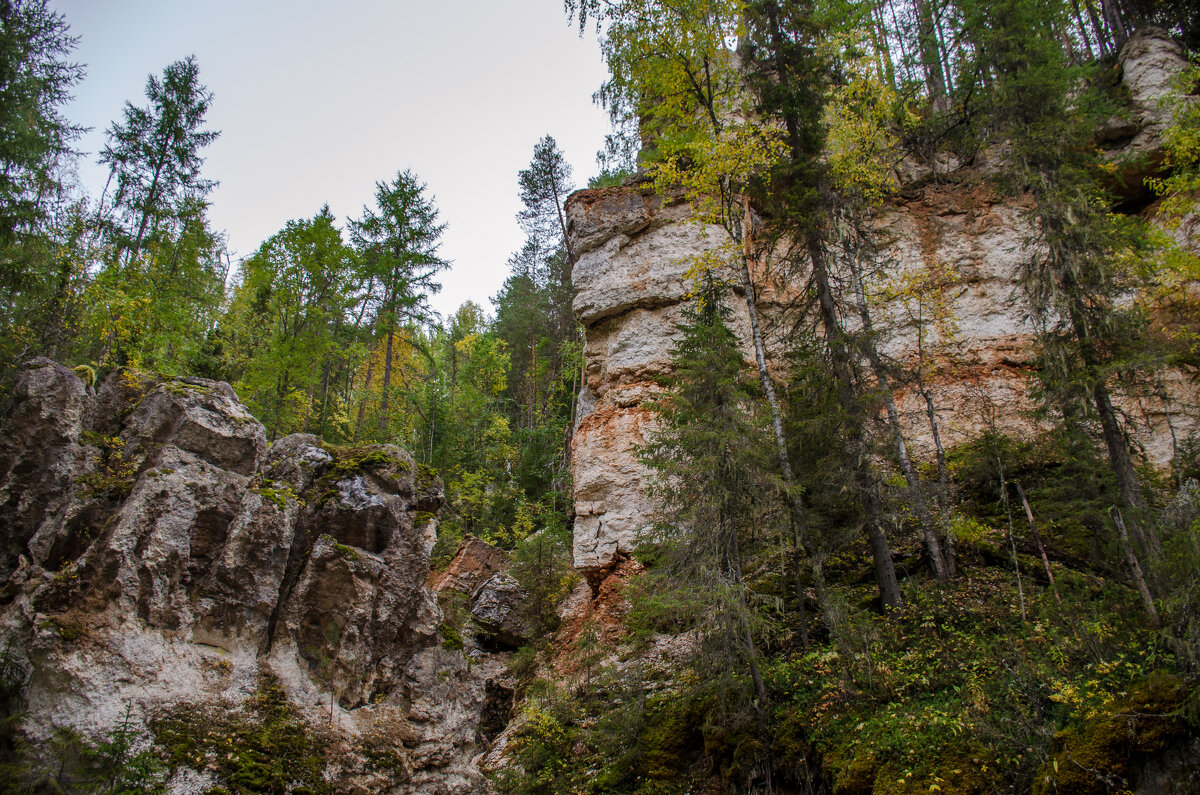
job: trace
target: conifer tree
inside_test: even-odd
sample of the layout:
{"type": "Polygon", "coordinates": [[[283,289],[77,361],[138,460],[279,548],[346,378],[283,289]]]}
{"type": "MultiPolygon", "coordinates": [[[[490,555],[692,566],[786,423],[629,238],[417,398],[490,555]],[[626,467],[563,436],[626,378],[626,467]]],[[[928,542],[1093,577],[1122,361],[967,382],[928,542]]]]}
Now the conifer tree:
{"type": "Polygon", "coordinates": [[[518,172],[519,195],[524,207],[516,216],[527,237],[524,246],[509,259],[510,275],[493,301],[497,310],[493,330],[506,343],[512,366],[507,388],[514,431],[520,439],[521,458],[517,476],[528,493],[552,495],[562,492],[569,460],[573,410],[581,373],[581,331],[572,311],[574,292],[570,275],[575,256],[566,229],[564,201],[573,189],[571,168],[549,134],[536,143],[529,167],[518,172]]]}
{"type": "Polygon", "coordinates": [[[428,295],[439,291],[441,286],[434,278],[451,264],[439,256],[438,251],[445,225],[438,222],[438,212],[432,198],[425,195],[426,187],[411,171],[406,170],[398,173],[394,181],[376,183],[376,209],[364,208],[362,218],[351,223],[351,237],[362,263],[362,275],[376,284],[381,293],[375,305],[374,328],[384,341],[385,350],[378,435],[382,439],[387,439],[395,334],[404,323],[424,324],[433,320],[433,313],[428,303],[428,295]]]}
{"type": "Polygon", "coordinates": [[[1100,88],[1084,68],[1071,68],[1060,40],[1055,35],[1055,13],[1065,13],[1060,3],[1048,8],[1030,0],[1005,0],[971,7],[966,29],[974,38],[981,71],[991,74],[978,130],[1012,148],[1004,186],[1014,192],[1027,192],[1034,202],[1028,218],[1035,233],[1019,275],[1031,316],[1040,331],[1042,374],[1067,419],[1075,411],[1084,410],[1097,420],[1122,504],[1131,512],[1131,529],[1144,550],[1155,555],[1153,539],[1143,538],[1140,519],[1146,504],[1125,433],[1110,387],[1121,373],[1138,367],[1145,322],[1135,307],[1122,306],[1121,297],[1136,287],[1137,268],[1133,267],[1148,244],[1142,220],[1112,213],[1112,199],[1106,194],[1095,149],[1087,145],[1097,120],[1109,114],[1100,88]]]}
{"type": "Polygon", "coordinates": [[[58,345],[69,340],[77,312],[82,273],[79,241],[84,237],[81,204],[67,198],[61,175],[71,159],[71,144],[81,130],[62,116],[61,107],[69,100],[72,89],[83,77],[83,68],[69,60],[76,44],[62,15],[52,11],[45,0],[12,0],[0,4],[0,395],[19,360],[38,353],[59,355],[58,345]]]}
{"type": "Polygon", "coordinates": [[[123,120],[110,126],[108,132],[109,142],[101,152],[100,162],[110,167],[115,186],[112,207],[115,216],[106,219],[117,259],[124,257],[126,263],[135,262],[148,238],[168,231],[180,217],[185,202],[203,201],[216,183],[199,176],[204,161],[201,152],[219,136],[219,132],[203,129],[204,119],[213,100],[213,94],[199,82],[199,68],[194,55],[168,65],[161,78],[152,75],[148,78],[145,91],[149,105],[140,108],[127,101],[123,113],[123,120]]]}
{"type": "Polygon", "coordinates": [[[747,378],[737,337],[727,326],[722,298],[727,289],[709,274],[697,294],[695,309],[685,310],[685,323],[679,327],[680,337],[672,349],[673,374],[661,380],[669,390],[654,406],[660,427],[643,450],[643,459],[655,474],[650,492],[661,501],[663,515],[662,538],[669,555],[667,587],[686,588],[706,642],[738,649],[737,660],[744,666],[760,704],[766,702],[747,591],[743,576],[745,547],[767,510],[761,495],[780,488],[773,472],[770,439],[755,407],[761,404],[753,378],[747,378]]]}
{"type": "Polygon", "coordinates": [[[19,230],[32,231],[44,217],[47,205],[57,190],[57,169],[80,130],[61,115],[58,108],[70,98],[69,91],[83,78],[83,68],[67,60],[75,45],[63,16],[50,10],[46,0],[16,0],[0,4],[0,245],[9,245],[19,230]]]}
{"type": "Polygon", "coordinates": [[[791,258],[808,266],[834,382],[845,421],[845,449],[855,473],[854,486],[861,505],[883,605],[895,608],[903,604],[889,544],[884,530],[878,480],[869,463],[867,416],[855,375],[854,344],[842,318],[841,297],[854,280],[838,285],[829,248],[833,231],[832,206],[837,199],[823,154],[825,143],[822,116],[833,65],[817,51],[817,42],[823,30],[813,4],[804,0],[757,0],[747,4],[746,36],[743,48],[750,74],[749,83],[758,100],[756,110],[764,118],[779,120],[786,131],[786,152],[774,166],[757,197],[767,213],[778,219],[772,241],[786,240],[791,258]]]}

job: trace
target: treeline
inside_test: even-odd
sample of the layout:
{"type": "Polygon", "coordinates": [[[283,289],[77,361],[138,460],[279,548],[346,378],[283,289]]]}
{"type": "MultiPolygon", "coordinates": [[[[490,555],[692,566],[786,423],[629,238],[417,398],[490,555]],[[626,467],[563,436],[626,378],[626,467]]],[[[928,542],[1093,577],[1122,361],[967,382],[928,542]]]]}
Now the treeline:
{"type": "MultiPolygon", "coordinates": [[[[1121,168],[1097,144],[1096,131],[1124,114],[1116,55],[1128,40],[1154,25],[1194,48],[1200,28],[1193,4],[1073,0],[618,0],[569,0],[566,10],[584,31],[594,21],[611,73],[598,95],[614,116],[609,155],[632,157],[661,193],[686,194],[701,219],[726,233],[690,270],[695,304],[681,327],[665,395],[655,406],[661,430],[642,451],[663,508],[659,533],[637,555],[650,570],[633,588],[627,640],[659,643],[662,633],[689,639],[671,673],[614,644],[607,663],[578,683],[538,683],[504,788],[511,792],[820,791],[1100,791],[1132,778],[1139,756],[1193,736],[1197,661],[1195,545],[1200,527],[1192,440],[1171,423],[1187,410],[1161,387],[1165,372],[1195,373],[1195,251],[1162,231],[1175,221],[1139,211],[1156,198],[1144,185],[1122,185],[1121,168]],[[1038,368],[1029,386],[1042,432],[1029,439],[1012,436],[1031,419],[986,410],[979,437],[951,449],[941,444],[949,411],[929,384],[953,357],[952,295],[964,281],[953,261],[898,273],[875,223],[899,188],[893,170],[905,158],[925,165],[921,186],[983,187],[1023,208],[1026,239],[1013,297],[1034,332],[1038,368]],[[1156,470],[1137,445],[1121,398],[1164,406],[1177,454],[1170,470],[1156,470]],[[1095,737],[1115,714],[1139,709],[1162,717],[1160,744],[1124,745],[1095,737]],[[756,366],[748,372],[723,306],[744,302],[756,366]],[[898,398],[915,398],[931,460],[917,461],[898,398]],[[768,292],[793,298],[770,330],[756,302],[768,292]],[[886,354],[902,336],[918,354],[897,362],[886,354]],[[988,162],[988,170],[944,166],[988,162]]],[[[1186,213],[1199,169],[1195,66],[1173,88],[1166,166],[1152,185],[1186,213]]]]}
{"type": "Polygon", "coordinates": [[[325,206],[309,217],[290,221],[249,256],[234,263],[208,217],[213,182],[202,174],[207,147],[220,135],[205,124],[213,99],[192,56],[148,77],[142,101],[128,103],[110,127],[98,161],[110,170],[102,195],[90,197],[70,180],[79,130],[60,111],[82,78],[67,20],[41,0],[0,3],[0,288],[0,394],[8,390],[21,363],[40,354],[70,363],[90,382],[121,366],[228,380],[274,438],[306,431],[334,444],[398,443],[444,476],[452,506],[443,544],[451,549],[459,532],[473,532],[508,545],[541,525],[563,527],[566,517],[567,446],[581,363],[581,336],[571,313],[570,252],[562,212],[572,185],[570,168],[550,136],[537,143],[530,166],[517,176],[527,243],[509,262],[511,273],[490,312],[471,302],[443,321],[428,304],[449,264],[438,252],[444,227],[429,189],[409,170],[377,183],[373,202],[358,217],[339,221],[325,206]]]}

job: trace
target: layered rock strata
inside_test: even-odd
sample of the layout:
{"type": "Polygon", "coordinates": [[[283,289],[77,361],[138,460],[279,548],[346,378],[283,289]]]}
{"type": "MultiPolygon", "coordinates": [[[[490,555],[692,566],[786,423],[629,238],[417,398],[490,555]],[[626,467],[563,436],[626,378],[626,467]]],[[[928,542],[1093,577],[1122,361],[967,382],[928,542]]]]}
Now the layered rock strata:
{"type": "MultiPolygon", "coordinates": [[[[577,192],[567,204],[568,229],[578,258],[571,277],[578,292],[573,305],[578,320],[586,327],[585,370],[572,446],[575,517],[573,541],[574,565],[596,583],[617,559],[631,552],[653,521],[652,506],[646,495],[646,473],[638,458],[637,448],[645,442],[653,427],[653,415],[645,404],[660,392],[655,379],[671,369],[671,351],[691,286],[686,274],[697,258],[721,245],[727,234],[720,227],[694,222],[689,204],[676,200],[663,200],[647,187],[621,187],[577,192]]],[[[730,323],[744,341],[749,339],[749,322],[743,301],[729,295],[730,323]]]]}
{"type": "MultiPolygon", "coordinates": [[[[975,437],[998,421],[1007,434],[1026,435],[1037,429],[1030,389],[1036,366],[1035,329],[1021,301],[1018,273],[1037,245],[1025,198],[1003,197],[989,187],[989,175],[1004,167],[1004,148],[998,147],[965,164],[946,154],[928,163],[906,161],[897,168],[895,198],[874,219],[874,285],[881,291],[911,287],[912,299],[877,308],[873,319],[883,353],[911,372],[920,367],[936,409],[941,442],[950,447],[975,437]],[[938,311],[947,322],[930,321],[938,311]]],[[[727,243],[723,229],[697,222],[686,203],[658,198],[647,187],[631,186],[577,192],[567,203],[568,228],[578,257],[573,276],[578,293],[573,309],[586,330],[585,382],[579,398],[579,424],[573,440],[575,505],[574,562],[595,583],[635,546],[654,520],[654,505],[647,493],[647,474],[636,453],[653,429],[653,416],[644,404],[658,392],[653,378],[670,370],[670,351],[687,297],[686,272],[699,257],[727,243]]],[[[1120,58],[1129,111],[1097,133],[1131,207],[1147,201],[1142,178],[1162,163],[1161,133],[1167,117],[1159,102],[1186,61],[1180,48],[1161,32],[1145,31],[1130,41],[1120,58]]],[[[1176,442],[1195,432],[1198,394],[1187,373],[1167,371],[1152,398],[1117,397],[1133,438],[1150,462],[1161,465],[1171,459],[1176,442]]],[[[816,325],[816,318],[785,317],[784,307],[803,294],[807,270],[802,261],[788,280],[773,279],[768,264],[779,257],[764,257],[756,275],[769,349],[779,356],[784,348],[769,334],[773,322],[816,325]]],[[[916,455],[931,457],[933,445],[925,398],[911,385],[897,384],[896,398],[909,443],[916,455]]],[[[744,301],[734,294],[728,300],[749,367],[753,366],[744,301]]],[[[858,312],[849,300],[842,315],[847,328],[859,327],[858,312]]]]}
{"type": "MultiPolygon", "coordinates": [[[[408,454],[392,445],[346,450],[325,447],[312,435],[292,435],[268,445],[263,427],[243,407],[227,384],[199,379],[164,379],[126,370],[114,373],[94,395],[72,371],[43,358],[21,373],[0,442],[1,632],[24,672],[24,734],[35,743],[62,726],[100,737],[128,714],[146,728],[167,714],[235,714],[269,681],[321,737],[332,787],[343,792],[468,793],[486,788],[470,760],[483,749],[479,728],[495,666],[469,664],[461,652],[443,648],[438,631],[443,615],[425,584],[442,496],[437,480],[423,475],[408,454]]],[[[214,764],[198,754],[195,769],[176,771],[173,790],[215,785],[214,764]]]]}

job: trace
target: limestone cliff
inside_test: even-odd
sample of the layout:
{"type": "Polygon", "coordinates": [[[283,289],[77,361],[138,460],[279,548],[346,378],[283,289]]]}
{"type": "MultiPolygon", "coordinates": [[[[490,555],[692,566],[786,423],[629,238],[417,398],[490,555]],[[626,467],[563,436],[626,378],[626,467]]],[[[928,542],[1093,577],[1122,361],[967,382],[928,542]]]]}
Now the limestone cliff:
{"type": "Polygon", "coordinates": [[[487,787],[471,762],[485,744],[479,728],[500,663],[481,657],[472,665],[460,650],[442,648],[439,604],[425,585],[442,496],[438,480],[423,473],[408,454],[392,445],[348,450],[323,446],[313,435],[293,435],[267,445],[263,426],[247,413],[227,384],[199,379],[167,379],[117,370],[95,394],[71,371],[45,359],[33,361],[20,377],[0,445],[0,527],[3,531],[0,628],[23,678],[25,713],[22,731],[33,747],[63,726],[100,738],[128,714],[139,726],[170,734],[178,766],[170,788],[188,792],[218,784],[232,762],[209,739],[266,703],[304,731],[316,760],[315,781],[338,792],[469,793],[487,787]]]}
{"type": "MultiPolygon", "coordinates": [[[[642,403],[657,390],[650,379],[670,369],[669,353],[686,296],[684,274],[693,258],[723,241],[724,231],[695,221],[685,203],[664,201],[646,188],[632,186],[576,192],[568,202],[568,229],[579,257],[572,276],[579,292],[573,308],[586,330],[586,382],[580,395],[579,426],[573,441],[575,505],[574,562],[584,573],[597,574],[634,548],[638,534],[652,522],[654,507],[645,494],[646,473],[635,452],[651,429],[652,418],[642,403]]],[[[897,166],[895,198],[874,218],[878,259],[893,281],[932,267],[948,273],[947,308],[958,324],[952,339],[927,326],[920,348],[937,359],[927,384],[939,413],[942,442],[950,447],[980,434],[992,417],[1002,417],[1006,432],[1020,434],[1035,430],[1029,384],[1035,368],[1034,328],[1017,299],[1017,271],[1034,237],[1023,199],[1002,197],[989,187],[988,176],[1003,165],[1003,147],[996,147],[963,164],[949,155],[934,158],[938,170],[910,158],[897,166]]],[[[1129,111],[1096,134],[1119,175],[1117,188],[1135,208],[1148,200],[1141,180],[1162,163],[1161,132],[1166,120],[1158,101],[1186,62],[1182,50],[1167,36],[1151,29],[1130,40],[1120,60],[1129,111]]],[[[1181,372],[1167,372],[1160,398],[1120,403],[1148,460],[1161,465],[1171,458],[1173,441],[1196,430],[1197,387],[1181,372]]],[[[760,306],[769,335],[772,320],[780,322],[788,294],[803,290],[803,268],[789,280],[773,279],[767,261],[759,262],[760,306]]],[[[932,441],[923,397],[901,389],[896,396],[909,442],[919,455],[932,456],[932,441]]],[[[917,334],[911,318],[879,317],[877,325],[891,330],[881,343],[887,355],[910,366],[918,356],[917,334]]],[[[744,342],[748,364],[753,364],[744,304],[733,295],[734,327],[744,342]]],[[[849,328],[859,325],[852,307],[843,320],[849,328]]]]}

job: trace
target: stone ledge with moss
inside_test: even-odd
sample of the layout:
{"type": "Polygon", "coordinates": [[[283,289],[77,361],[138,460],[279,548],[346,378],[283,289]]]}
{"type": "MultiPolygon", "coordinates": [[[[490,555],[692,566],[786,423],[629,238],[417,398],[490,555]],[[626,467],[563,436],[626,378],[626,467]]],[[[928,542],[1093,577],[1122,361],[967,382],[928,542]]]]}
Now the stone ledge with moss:
{"type": "Polygon", "coordinates": [[[227,383],[117,370],[94,392],[75,372],[48,360],[36,360],[21,374],[0,443],[1,610],[6,682],[18,692],[24,772],[37,773],[40,747],[66,732],[84,742],[103,743],[119,727],[137,726],[144,742],[155,742],[171,790],[248,791],[374,791],[436,793],[476,793],[483,784],[470,759],[481,751],[478,725],[496,666],[468,660],[441,641],[441,608],[425,585],[442,496],[441,482],[398,447],[333,448],[306,434],[289,435],[268,446],[263,426],[248,413],[227,383]]]}

